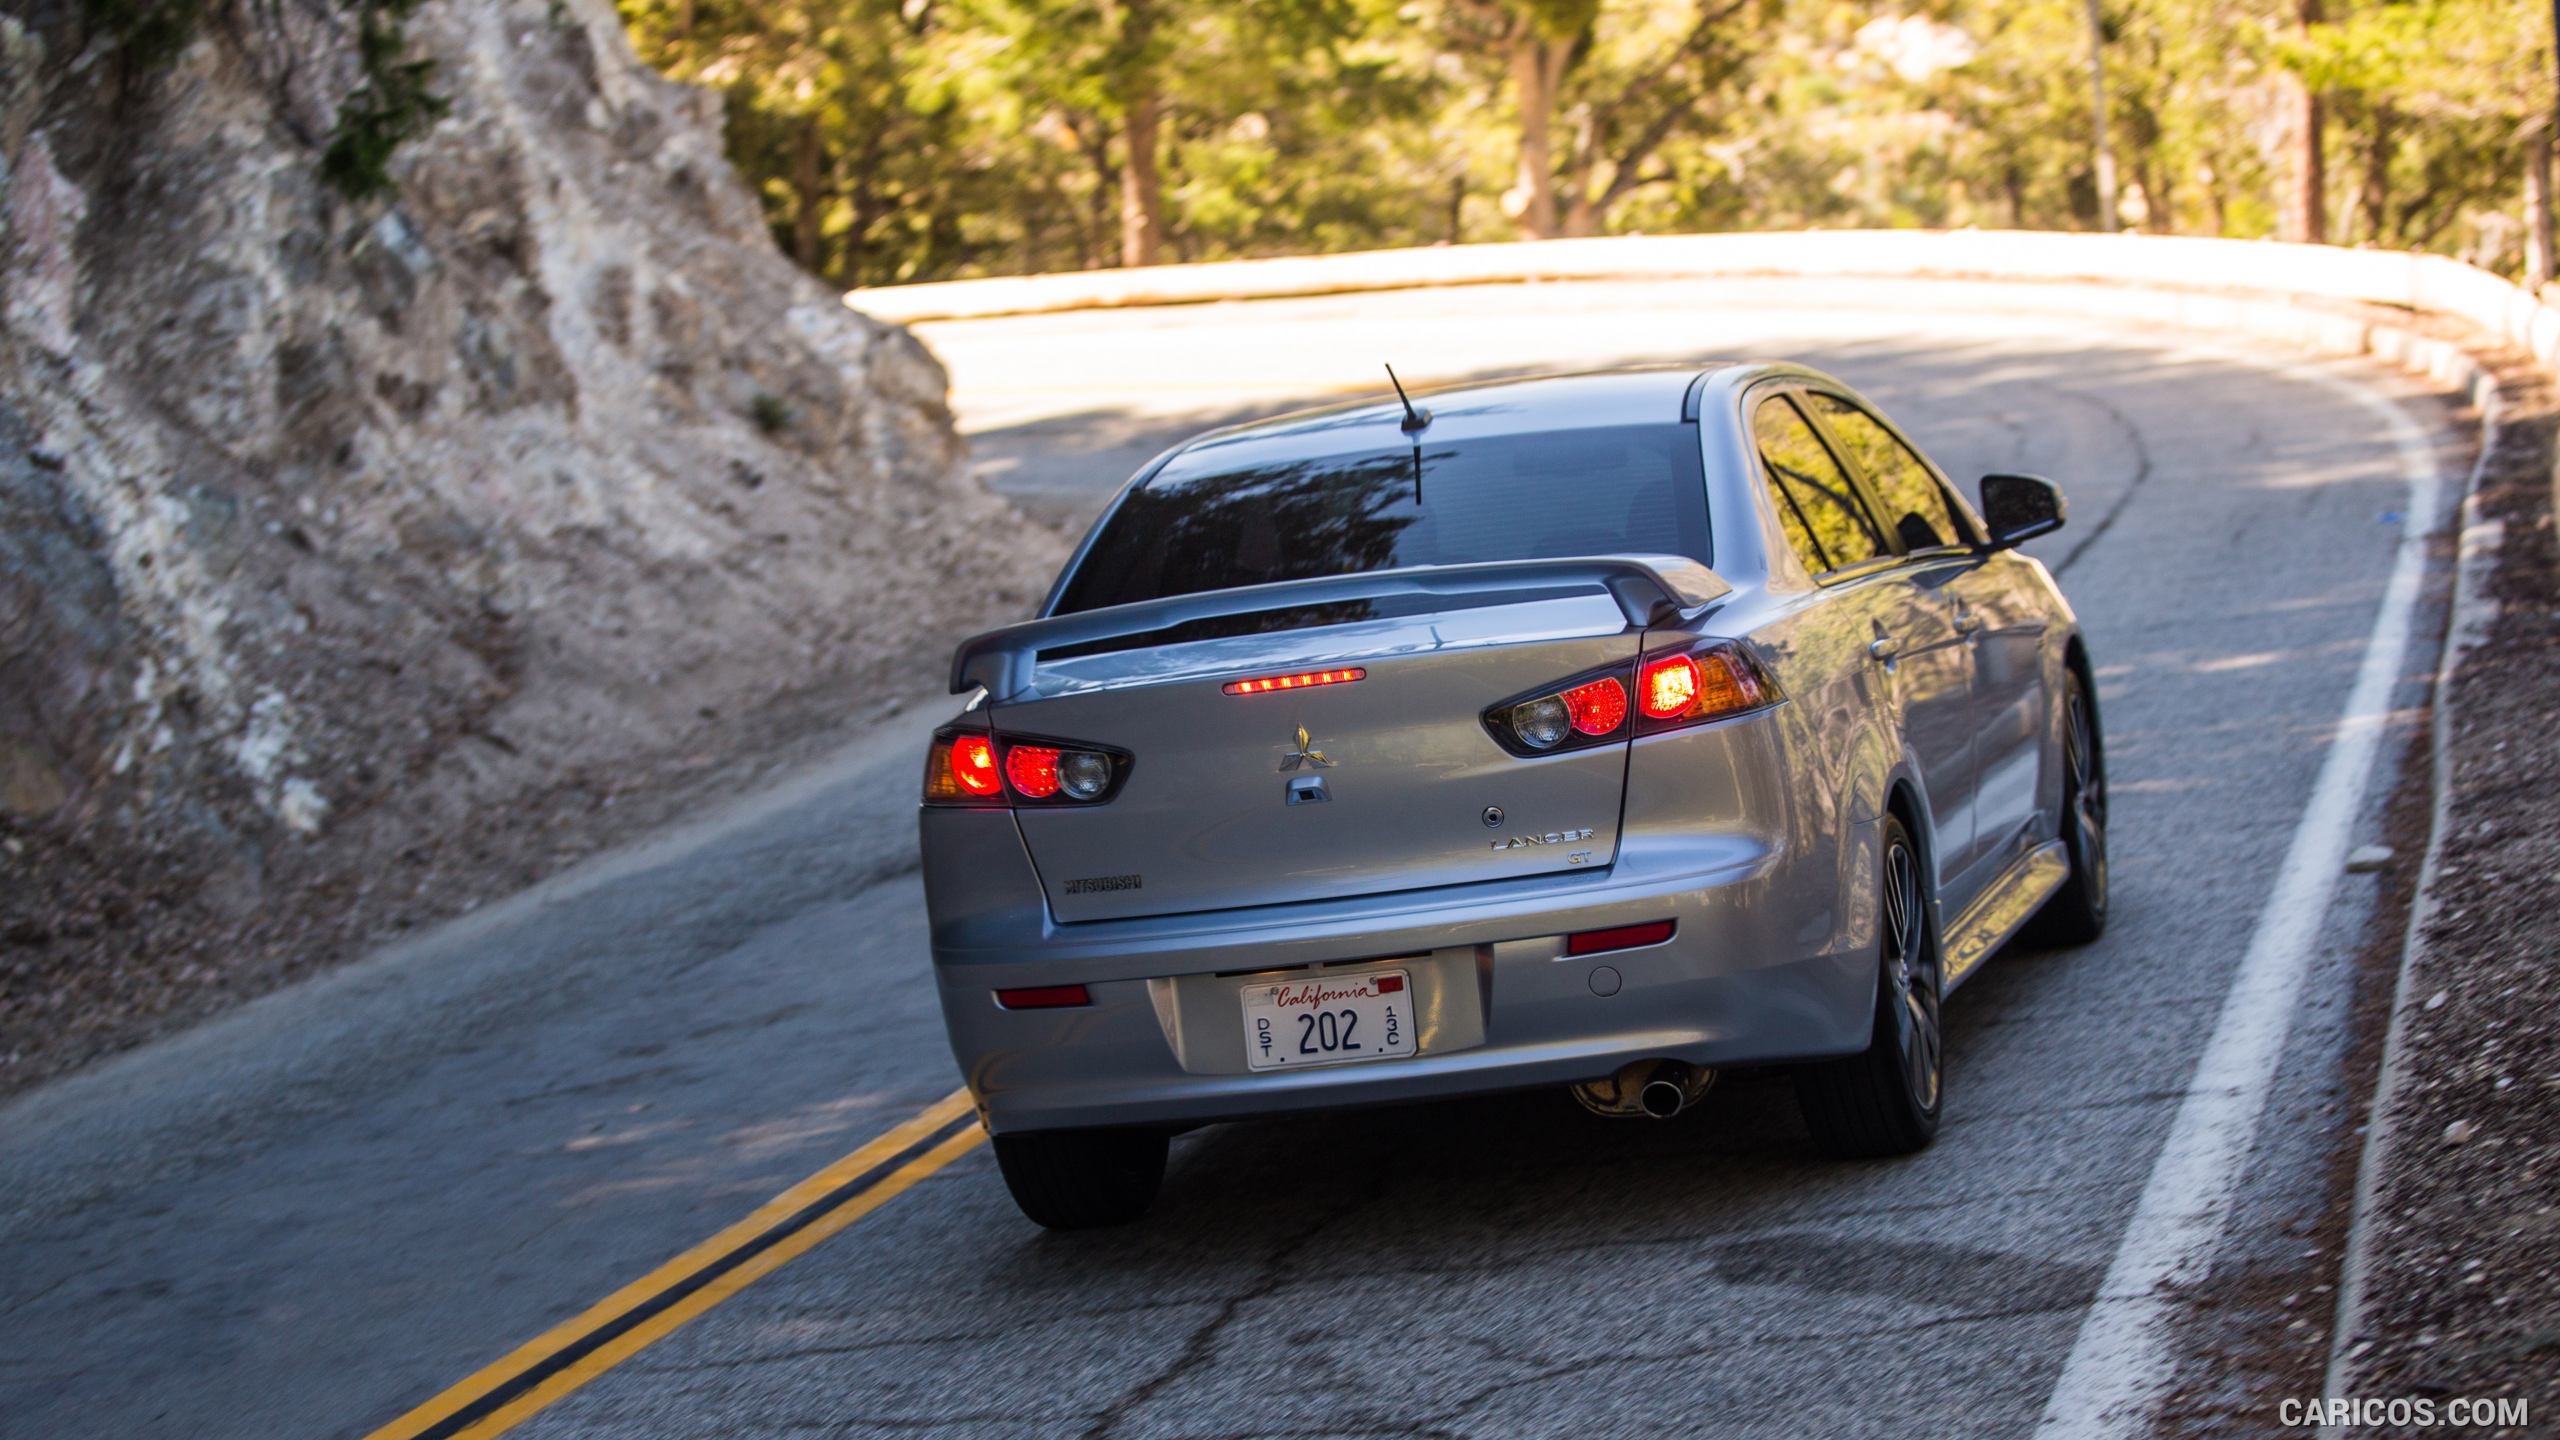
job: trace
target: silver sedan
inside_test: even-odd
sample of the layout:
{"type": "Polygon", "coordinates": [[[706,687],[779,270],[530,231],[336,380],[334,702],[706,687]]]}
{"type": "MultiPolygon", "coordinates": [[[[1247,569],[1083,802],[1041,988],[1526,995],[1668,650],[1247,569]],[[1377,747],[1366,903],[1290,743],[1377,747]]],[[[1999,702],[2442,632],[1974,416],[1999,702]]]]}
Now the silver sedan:
{"type": "Polygon", "coordinates": [[[1906,1153],[1930,1143],[1945,1101],[1939,1006],[2000,945],[2031,924],[2054,944],[2092,940],[2106,920],[2104,755],[2089,661],[2074,616],[2045,567],[2014,547],[2064,523],[2056,488],[2035,476],[1985,476],[1978,511],[1877,410],[1840,382],[1797,365],[1733,364],[1487,383],[1286,417],[1200,436],[1146,466],[1095,525],[1035,618],[964,642],[951,679],[966,708],[931,744],[920,830],[934,961],[951,1042],[1015,1198],[1032,1220],[1061,1229],[1129,1221],[1153,1202],[1173,1132],[1214,1121],[1558,1084],[1602,1114],[1669,1116],[1699,1098],[1720,1066],[1789,1064],[1816,1144],[1844,1157],[1906,1153]]]}

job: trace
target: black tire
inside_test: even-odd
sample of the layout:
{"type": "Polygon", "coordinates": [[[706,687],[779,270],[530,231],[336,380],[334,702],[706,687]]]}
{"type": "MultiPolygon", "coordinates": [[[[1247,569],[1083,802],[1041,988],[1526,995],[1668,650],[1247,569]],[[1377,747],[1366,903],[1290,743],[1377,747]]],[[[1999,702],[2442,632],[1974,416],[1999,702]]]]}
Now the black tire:
{"type": "Polygon", "coordinates": [[[1152,1130],[1081,1130],[999,1135],[991,1139],[1003,1177],[1018,1207],[1030,1220],[1053,1230],[1087,1229],[1130,1223],[1146,1213],[1159,1190],[1167,1161],[1169,1136],[1152,1130]]]}
{"type": "Polygon", "coordinates": [[[2064,730],[2065,764],[2061,830],[2070,864],[2070,876],[2032,919],[2026,934],[2031,942],[2056,947],[2084,945],[2097,939],[2104,931],[2108,914],[2107,803],[2102,732],[2094,696],[2077,668],[2066,671],[2064,730]]]}
{"type": "Polygon", "coordinates": [[[1920,853],[1900,819],[1888,815],[1882,823],[1882,910],[1876,1007],[1871,1044],[1858,1054],[1798,1067],[1794,1081],[1800,1110],[1818,1148],[1837,1158],[1873,1158],[1910,1154],[1925,1148],[1936,1135],[1943,1098],[1943,1049],[1940,1013],[1943,968],[1936,930],[1924,893],[1920,853]]]}

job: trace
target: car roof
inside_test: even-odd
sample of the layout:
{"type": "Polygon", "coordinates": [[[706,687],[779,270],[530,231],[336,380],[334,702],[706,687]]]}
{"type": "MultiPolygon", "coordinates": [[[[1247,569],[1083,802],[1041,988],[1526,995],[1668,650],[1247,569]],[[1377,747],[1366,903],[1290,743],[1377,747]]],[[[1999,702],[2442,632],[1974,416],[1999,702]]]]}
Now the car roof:
{"type": "MultiPolygon", "coordinates": [[[[1695,415],[1687,401],[1702,379],[1729,371],[1781,368],[1734,360],[1709,364],[1632,368],[1492,380],[1412,390],[1415,404],[1432,415],[1424,439],[1438,442],[1594,428],[1678,423],[1695,415]]],[[[1385,395],[1238,425],[1200,435],[1167,457],[1160,473],[1199,474],[1282,459],[1376,451],[1414,443],[1401,427],[1405,411],[1380,376],[1385,395]]]]}

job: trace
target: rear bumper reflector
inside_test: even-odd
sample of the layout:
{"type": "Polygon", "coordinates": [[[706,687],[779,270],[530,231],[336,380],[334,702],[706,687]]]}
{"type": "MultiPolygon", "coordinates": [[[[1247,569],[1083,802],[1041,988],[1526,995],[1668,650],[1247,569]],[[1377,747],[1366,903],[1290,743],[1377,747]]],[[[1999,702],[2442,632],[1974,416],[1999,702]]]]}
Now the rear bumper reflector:
{"type": "Polygon", "coordinates": [[[1674,932],[1674,921],[1661,921],[1569,934],[1566,943],[1566,955],[1575,956],[1654,945],[1669,940],[1674,932]]]}
{"type": "Polygon", "coordinates": [[[1060,1008],[1086,1006],[1092,1003],[1087,986],[1073,985],[1004,989],[995,990],[996,1000],[1002,1008],[1013,1010],[1060,1008]]]}

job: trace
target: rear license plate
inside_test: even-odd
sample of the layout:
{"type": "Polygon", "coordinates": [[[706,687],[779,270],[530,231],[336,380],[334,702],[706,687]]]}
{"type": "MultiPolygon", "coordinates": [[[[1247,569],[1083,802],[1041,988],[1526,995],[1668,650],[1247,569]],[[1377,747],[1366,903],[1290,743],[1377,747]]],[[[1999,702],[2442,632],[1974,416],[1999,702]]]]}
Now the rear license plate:
{"type": "Polygon", "coordinates": [[[1416,1051],[1409,976],[1403,970],[1248,984],[1241,990],[1247,1060],[1251,1070],[1260,1071],[1415,1055],[1416,1051]]]}

